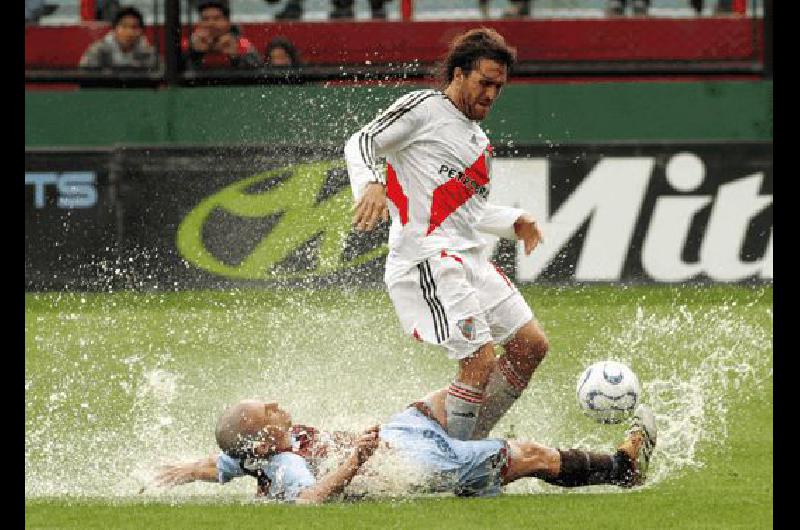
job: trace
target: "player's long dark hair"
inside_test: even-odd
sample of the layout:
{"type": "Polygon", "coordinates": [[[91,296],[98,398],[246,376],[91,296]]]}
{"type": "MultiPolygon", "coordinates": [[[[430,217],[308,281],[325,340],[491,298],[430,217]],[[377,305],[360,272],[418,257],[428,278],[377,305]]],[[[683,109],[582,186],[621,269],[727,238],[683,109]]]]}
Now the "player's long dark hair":
{"type": "Polygon", "coordinates": [[[480,59],[490,59],[507,66],[509,73],[516,61],[516,49],[508,45],[503,37],[494,29],[482,27],[470,30],[456,37],[452,40],[447,54],[439,66],[439,76],[442,86],[445,87],[453,80],[455,67],[460,67],[465,75],[469,75],[480,59]]]}

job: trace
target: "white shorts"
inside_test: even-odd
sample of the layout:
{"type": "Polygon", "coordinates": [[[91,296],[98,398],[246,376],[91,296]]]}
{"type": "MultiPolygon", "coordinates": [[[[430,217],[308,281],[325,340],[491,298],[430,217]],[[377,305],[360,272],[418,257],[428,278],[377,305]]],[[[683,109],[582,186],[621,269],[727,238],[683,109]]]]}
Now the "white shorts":
{"type": "Polygon", "coordinates": [[[479,249],[454,252],[444,251],[416,265],[386,286],[404,331],[418,340],[443,346],[451,359],[460,359],[470,356],[482,346],[490,342],[502,344],[510,340],[519,329],[533,318],[533,313],[516,287],[496,265],[481,256],[479,249]]]}

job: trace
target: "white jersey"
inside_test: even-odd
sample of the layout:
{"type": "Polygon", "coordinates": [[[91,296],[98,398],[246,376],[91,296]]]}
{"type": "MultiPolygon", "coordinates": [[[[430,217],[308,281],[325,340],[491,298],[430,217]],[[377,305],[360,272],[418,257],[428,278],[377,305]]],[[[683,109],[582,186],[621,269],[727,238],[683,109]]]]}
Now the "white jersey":
{"type": "Polygon", "coordinates": [[[492,148],[486,135],[479,125],[465,116],[445,94],[436,90],[420,90],[404,95],[349,139],[345,147],[345,157],[354,197],[358,202],[367,183],[377,181],[385,184],[392,222],[389,237],[389,253],[386,266],[386,282],[390,283],[418,263],[444,250],[455,251],[484,246],[486,242],[480,231],[515,239],[513,224],[524,210],[488,205],[488,199],[491,187],[491,170],[492,148]],[[378,166],[377,157],[385,157],[387,162],[385,176],[378,166]]]}

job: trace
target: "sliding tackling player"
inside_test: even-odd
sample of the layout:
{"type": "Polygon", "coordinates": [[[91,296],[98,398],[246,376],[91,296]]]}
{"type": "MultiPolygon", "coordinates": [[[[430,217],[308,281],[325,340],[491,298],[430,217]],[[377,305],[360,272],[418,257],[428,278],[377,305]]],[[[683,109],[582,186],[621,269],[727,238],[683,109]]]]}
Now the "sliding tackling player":
{"type": "MultiPolygon", "coordinates": [[[[370,428],[360,435],[327,434],[306,426],[292,424],[291,415],[276,404],[257,400],[244,400],[225,410],[218,419],[215,436],[222,453],[192,462],[164,466],[155,479],[156,485],[169,487],[200,480],[223,484],[237,477],[249,475],[257,479],[257,496],[272,500],[302,503],[320,503],[340,494],[369,458],[378,458],[372,454],[380,444],[407,463],[416,476],[414,491],[433,493],[449,492],[461,496],[494,496],[500,494],[503,485],[525,477],[534,477],[555,485],[571,487],[605,484],[630,487],[643,484],[656,441],[657,432],[654,416],[647,406],[639,405],[623,441],[613,454],[579,449],[560,450],[528,441],[493,438],[465,441],[457,440],[447,435],[444,405],[447,388],[442,388],[391,417],[388,423],[370,428]],[[350,445],[351,452],[331,472],[320,475],[319,459],[337,446],[350,445]]],[[[394,477],[399,469],[392,467],[390,471],[394,477]]]]}
{"type": "Polygon", "coordinates": [[[404,331],[418,340],[443,346],[449,357],[459,361],[458,373],[448,390],[445,405],[449,436],[462,440],[484,438],[523,391],[549,348],[547,338],[517,288],[487,257],[488,246],[481,232],[523,241],[526,255],[533,251],[543,237],[533,217],[522,210],[488,205],[491,176],[492,146],[478,122],[485,118],[504,87],[516,53],[495,30],[483,28],[468,31],[454,39],[444,63],[445,90],[419,90],[404,95],[349,139],[345,147],[345,157],[356,204],[353,224],[357,230],[372,230],[380,219],[392,218],[384,280],[404,331]],[[387,158],[385,177],[377,165],[378,156],[387,158]],[[503,344],[504,354],[496,358],[493,345],[503,344]]]}

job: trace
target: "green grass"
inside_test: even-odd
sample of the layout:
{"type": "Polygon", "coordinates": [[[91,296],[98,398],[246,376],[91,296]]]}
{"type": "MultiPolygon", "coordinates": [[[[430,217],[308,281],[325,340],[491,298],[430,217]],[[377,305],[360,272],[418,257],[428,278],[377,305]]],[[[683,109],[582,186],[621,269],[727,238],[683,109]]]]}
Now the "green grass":
{"type": "Polygon", "coordinates": [[[650,287],[583,287],[526,287],[523,292],[549,336],[552,349],[527,391],[494,431],[561,447],[577,446],[608,450],[620,439],[624,426],[599,426],[581,415],[573,398],[575,378],[588,363],[608,357],[630,363],[644,384],[645,398],[655,408],[661,431],[648,486],[629,492],[600,487],[566,491],[528,479],[511,485],[508,495],[493,499],[417,498],[378,498],[364,502],[298,507],[253,502],[250,478],[231,485],[193,484],[167,492],[136,493],[161,463],[204,456],[214,451],[213,427],[216,414],[229,402],[248,396],[275,397],[291,411],[296,421],[333,429],[357,429],[383,419],[416,398],[447,383],[456,368],[440,351],[403,337],[384,291],[296,290],[138,294],[28,294],[26,300],[26,526],[33,528],[295,528],[299,527],[468,528],[772,528],[772,286],[650,287]]]}

